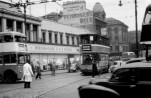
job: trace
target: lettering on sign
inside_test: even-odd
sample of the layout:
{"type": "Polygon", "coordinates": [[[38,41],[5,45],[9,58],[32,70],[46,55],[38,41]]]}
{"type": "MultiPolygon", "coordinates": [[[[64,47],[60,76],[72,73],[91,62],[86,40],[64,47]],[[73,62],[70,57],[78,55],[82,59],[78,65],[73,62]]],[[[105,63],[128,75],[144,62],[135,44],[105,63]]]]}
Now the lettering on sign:
{"type": "Polygon", "coordinates": [[[91,51],[91,45],[83,45],[82,47],[82,51],[91,51]]]}

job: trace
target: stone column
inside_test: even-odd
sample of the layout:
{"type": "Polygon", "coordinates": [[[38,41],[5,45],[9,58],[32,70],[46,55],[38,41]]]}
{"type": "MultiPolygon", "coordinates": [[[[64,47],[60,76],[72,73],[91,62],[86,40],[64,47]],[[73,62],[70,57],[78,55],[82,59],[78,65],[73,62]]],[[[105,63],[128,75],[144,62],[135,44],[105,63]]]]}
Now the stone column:
{"type": "Polygon", "coordinates": [[[60,44],[60,33],[58,32],[57,36],[58,36],[57,40],[58,38],[58,44],[60,44]]]}
{"type": "Polygon", "coordinates": [[[45,35],[46,35],[45,39],[46,37],[46,43],[49,43],[49,33],[47,29],[45,35]]]}
{"type": "Polygon", "coordinates": [[[7,30],[6,25],[7,27],[6,19],[4,18],[2,18],[2,32],[6,31],[7,30]]]}
{"type": "Polygon", "coordinates": [[[33,41],[33,24],[30,24],[30,41],[33,41]]]}
{"type": "Polygon", "coordinates": [[[72,45],[72,37],[73,36],[69,35],[69,45],[72,45]]]}
{"type": "Polygon", "coordinates": [[[38,25],[37,28],[37,36],[38,42],[41,42],[42,38],[41,31],[41,25],[38,25]]]}
{"type": "Polygon", "coordinates": [[[63,44],[67,44],[66,33],[63,33],[63,44]]]}
{"type": "Polygon", "coordinates": [[[13,20],[13,31],[16,31],[17,27],[16,26],[16,22],[17,21],[13,20]]]}

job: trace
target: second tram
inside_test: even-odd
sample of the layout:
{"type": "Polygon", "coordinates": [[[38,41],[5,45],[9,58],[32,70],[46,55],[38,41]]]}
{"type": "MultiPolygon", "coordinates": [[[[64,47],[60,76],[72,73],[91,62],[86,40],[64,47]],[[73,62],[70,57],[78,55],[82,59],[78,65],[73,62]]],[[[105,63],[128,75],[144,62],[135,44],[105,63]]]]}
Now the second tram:
{"type": "Polygon", "coordinates": [[[109,71],[108,70],[109,60],[110,47],[109,46],[109,39],[105,37],[101,36],[97,34],[81,34],[80,37],[81,42],[80,44],[81,58],[82,62],[80,63],[82,63],[80,67],[82,73],[84,74],[89,72],[90,74],[92,71],[92,60],[95,59],[98,61],[98,69],[100,73],[105,72],[109,71]]]}

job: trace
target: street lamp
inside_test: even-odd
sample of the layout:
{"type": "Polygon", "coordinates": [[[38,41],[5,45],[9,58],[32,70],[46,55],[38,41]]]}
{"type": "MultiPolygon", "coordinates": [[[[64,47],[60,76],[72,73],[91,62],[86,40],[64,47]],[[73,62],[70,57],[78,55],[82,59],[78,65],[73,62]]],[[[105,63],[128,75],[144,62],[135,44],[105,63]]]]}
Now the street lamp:
{"type": "MultiPolygon", "coordinates": [[[[139,53],[138,40],[138,28],[137,23],[138,25],[137,20],[137,0],[135,0],[135,20],[136,32],[136,53],[137,59],[139,57],[139,53]]],[[[121,0],[119,2],[119,6],[121,7],[123,5],[121,1],[121,0]]]]}

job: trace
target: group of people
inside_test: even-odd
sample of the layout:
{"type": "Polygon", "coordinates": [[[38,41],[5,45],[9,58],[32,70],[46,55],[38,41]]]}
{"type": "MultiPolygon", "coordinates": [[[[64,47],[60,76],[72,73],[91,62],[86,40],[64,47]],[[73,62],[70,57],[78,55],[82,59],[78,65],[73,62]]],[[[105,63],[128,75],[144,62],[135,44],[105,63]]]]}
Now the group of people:
{"type": "MultiPolygon", "coordinates": [[[[41,79],[41,74],[42,76],[41,71],[40,62],[37,62],[37,64],[35,67],[32,62],[29,61],[31,60],[27,60],[27,61],[23,66],[23,74],[22,81],[24,81],[24,88],[30,88],[30,84],[32,81],[32,76],[35,76],[35,79],[39,79],[37,78],[41,79]]],[[[52,75],[55,76],[55,62],[51,63],[53,64],[49,63],[49,64],[51,72],[52,75]]]]}

